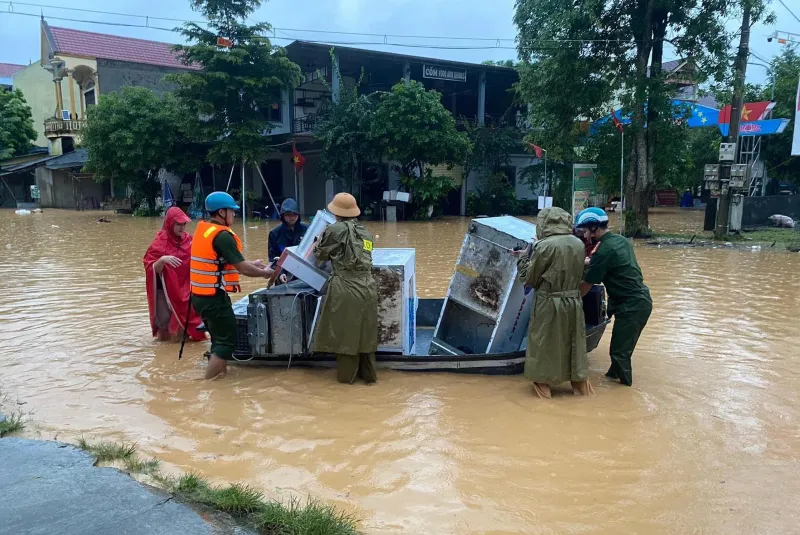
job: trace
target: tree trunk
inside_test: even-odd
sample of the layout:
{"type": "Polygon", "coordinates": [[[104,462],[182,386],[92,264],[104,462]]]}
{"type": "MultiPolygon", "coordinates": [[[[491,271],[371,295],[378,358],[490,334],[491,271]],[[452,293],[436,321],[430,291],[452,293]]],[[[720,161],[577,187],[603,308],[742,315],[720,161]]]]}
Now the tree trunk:
{"type": "Polygon", "coordinates": [[[667,23],[666,19],[667,13],[662,10],[655,10],[652,19],[652,58],[650,62],[649,77],[646,136],[647,144],[646,160],[647,164],[647,178],[641,188],[640,199],[639,228],[636,235],[641,237],[650,235],[649,222],[649,202],[654,192],[656,184],[656,169],[654,160],[655,150],[658,144],[660,116],[658,111],[664,107],[664,88],[662,80],[663,45],[666,35],[667,23]]]}
{"type": "Polygon", "coordinates": [[[634,109],[632,125],[633,138],[627,197],[632,200],[625,213],[625,228],[627,236],[638,237],[648,234],[648,204],[652,175],[649,169],[648,146],[645,105],[648,97],[648,65],[652,48],[652,28],[654,0],[639,0],[641,16],[639,24],[634,34],[637,44],[636,75],[634,97],[634,109]]]}

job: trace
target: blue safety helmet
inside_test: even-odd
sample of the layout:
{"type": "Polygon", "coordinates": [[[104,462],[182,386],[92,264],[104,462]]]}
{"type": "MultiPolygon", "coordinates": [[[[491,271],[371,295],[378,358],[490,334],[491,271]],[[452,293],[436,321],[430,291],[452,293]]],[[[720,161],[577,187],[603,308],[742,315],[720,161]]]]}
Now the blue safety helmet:
{"type": "Polygon", "coordinates": [[[217,191],[218,192],[213,192],[208,195],[205,200],[205,208],[208,213],[213,213],[221,209],[231,209],[236,210],[240,209],[240,206],[236,204],[236,202],[232,196],[225,192],[217,191]]]}
{"type": "Polygon", "coordinates": [[[604,223],[608,223],[609,219],[605,211],[597,207],[591,207],[581,211],[578,216],[574,225],[578,228],[585,227],[591,225],[600,225],[604,223]]]}

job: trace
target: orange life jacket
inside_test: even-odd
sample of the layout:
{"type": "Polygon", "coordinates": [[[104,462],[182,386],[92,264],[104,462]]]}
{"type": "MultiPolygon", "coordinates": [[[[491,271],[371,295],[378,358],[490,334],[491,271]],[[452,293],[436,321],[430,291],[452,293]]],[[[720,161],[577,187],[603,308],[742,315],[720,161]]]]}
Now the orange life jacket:
{"type": "Polygon", "coordinates": [[[222,288],[227,292],[241,292],[239,272],[235,267],[219,256],[213,247],[213,240],[221,232],[229,232],[235,239],[238,250],[242,252],[242,242],[229,227],[212,222],[200,221],[197,226],[191,246],[190,273],[190,279],[191,293],[195,295],[208,296],[213,296],[218,288],[222,288]]]}

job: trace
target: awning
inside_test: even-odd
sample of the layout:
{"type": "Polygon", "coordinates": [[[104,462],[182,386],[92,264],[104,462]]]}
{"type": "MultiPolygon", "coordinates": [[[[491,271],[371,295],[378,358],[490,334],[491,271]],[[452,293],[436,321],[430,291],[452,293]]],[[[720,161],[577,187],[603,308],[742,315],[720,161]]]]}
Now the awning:
{"type": "Polygon", "coordinates": [[[57,157],[48,155],[44,155],[28,159],[18,163],[9,163],[15,160],[8,160],[0,165],[0,176],[4,176],[38,167],[48,161],[57,157]]]}

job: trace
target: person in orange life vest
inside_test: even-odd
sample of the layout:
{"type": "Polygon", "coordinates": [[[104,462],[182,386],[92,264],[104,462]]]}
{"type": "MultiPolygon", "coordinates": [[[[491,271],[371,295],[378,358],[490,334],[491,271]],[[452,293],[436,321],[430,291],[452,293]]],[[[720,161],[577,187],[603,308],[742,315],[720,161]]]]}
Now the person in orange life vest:
{"type": "Polygon", "coordinates": [[[207,339],[205,334],[197,330],[201,320],[197,313],[189,308],[190,290],[190,253],[192,237],[185,232],[186,224],[192,220],[178,207],[172,207],[166,213],[162,228],[146,251],[143,261],[146,277],[146,286],[150,319],[153,336],[162,341],[179,339],[187,321],[188,311],[188,336],[198,341],[207,339]]]}
{"type": "Polygon", "coordinates": [[[222,192],[213,192],[205,199],[205,207],[211,220],[199,222],[192,242],[190,263],[191,299],[192,305],[202,319],[211,336],[210,358],[205,375],[205,379],[213,379],[227,372],[227,359],[231,358],[236,347],[237,333],[236,320],[228,293],[241,292],[239,281],[240,274],[251,277],[268,278],[273,276],[274,271],[259,260],[251,262],[244,259],[242,252],[242,243],[230,227],[234,223],[235,211],[240,208],[229,194],[222,192]]]}

